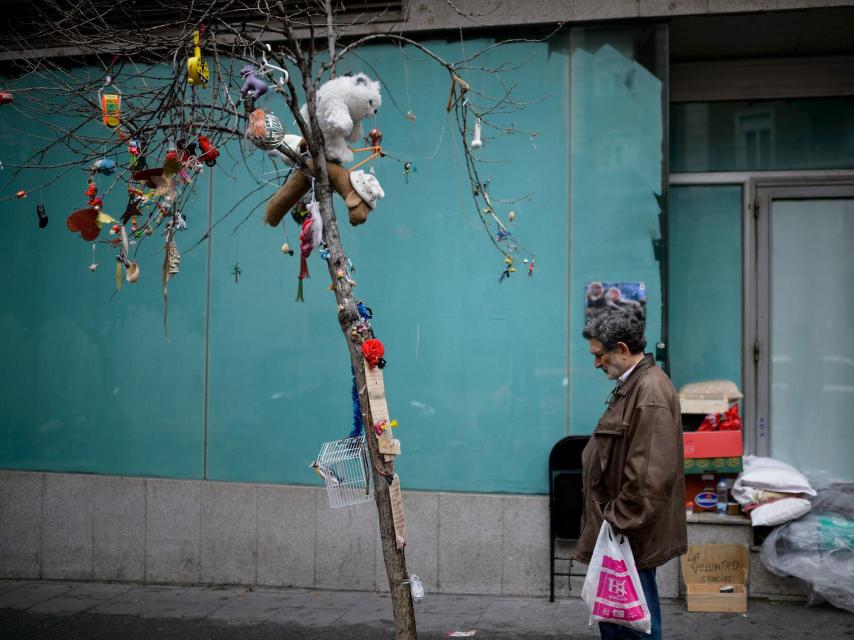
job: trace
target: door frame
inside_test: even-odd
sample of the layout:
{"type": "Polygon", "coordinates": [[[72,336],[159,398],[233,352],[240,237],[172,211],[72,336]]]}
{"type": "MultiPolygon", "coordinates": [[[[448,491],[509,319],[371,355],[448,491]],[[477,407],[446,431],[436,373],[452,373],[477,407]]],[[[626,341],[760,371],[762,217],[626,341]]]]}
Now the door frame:
{"type": "Polygon", "coordinates": [[[750,261],[756,273],[752,279],[755,284],[753,301],[750,308],[755,316],[753,349],[755,414],[754,420],[753,449],[757,455],[770,456],[773,433],[770,423],[771,393],[771,334],[772,238],[771,215],[774,200],[813,200],[847,198],[854,198],[854,178],[847,180],[818,180],[758,181],[754,182],[755,260],[750,261]]]}
{"type": "MultiPolygon", "coordinates": [[[[767,329],[770,318],[767,312],[768,289],[759,289],[759,259],[770,260],[768,234],[764,233],[766,244],[765,251],[760,257],[760,196],[769,193],[768,189],[801,189],[813,187],[849,187],[854,185],[854,170],[819,170],[815,171],[756,171],[685,173],[670,173],[669,184],[683,186],[737,185],[742,187],[742,382],[744,397],[742,407],[744,430],[743,438],[745,454],[770,455],[770,437],[767,418],[769,406],[759,409],[760,361],[767,351],[759,341],[759,323],[760,293],[764,291],[766,305],[763,320],[767,329]]],[[[768,370],[766,366],[763,382],[768,382],[768,370]]]]}

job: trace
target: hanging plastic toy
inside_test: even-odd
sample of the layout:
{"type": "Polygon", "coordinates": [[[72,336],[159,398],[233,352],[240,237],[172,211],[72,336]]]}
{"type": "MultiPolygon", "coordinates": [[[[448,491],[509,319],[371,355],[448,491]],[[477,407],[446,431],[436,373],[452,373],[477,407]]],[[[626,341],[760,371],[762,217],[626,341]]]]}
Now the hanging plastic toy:
{"type": "Polygon", "coordinates": [[[403,163],[403,171],[405,183],[409,184],[409,178],[411,174],[417,171],[416,167],[414,165],[411,161],[407,161],[403,163]]]}
{"type": "Polygon", "coordinates": [[[476,118],[473,138],[470,147],[473,149],[477,149],[483,147],[483,143],[481,137],[481,125],[480,118],[476,118]]]}
{"type": "Polygon", "coordinates": [[[202,57],[200,42],[200,34],[204,32],[204,27],[200,26],[200,30],[194,31],[193,37],[194,47],[194,56],[190,57],[187,61],[188,81],[190,85],[206,88],[209,76],[209,70],[206,62],[202,57]]]}
{"type": "Polygon", "coordinates": [[[105,83],[98,93],[99,103],[101,107],[103,124],[110,128],[117,128],[120,124],[120,117],[122,93],[120,89],[112,82],[112,77],[108,74],[105,79],[105,83]],[[109,87],[113,88],[113,92],[104,92],[109,87]]]}
{"type": "Polygon", "coordinates": [[[372,147],[380,147],[383,137],[383,136],[379,128],[374,128],[370,130],[365,139],[368,144],[372,147]]]}
{"type": "Polygon", "coordinates": [[[418,575],[412,574],[409,579],[411,591],[412,599],[415,604],[421,605],[423,612],[423,607],[422,603],[424,598],[425,593],[424,588],[418,575]]]}
{"type": "Polygon", "coordinates": [[[216,165],[216,161],[219,156],[219,151],[210,141],[208,137],[203,135],[198,135],[198,144],[201,151],[201,154],[198,159],[206,164],[207,166],[212,167],[216,165]]]}
{"type": "Polygon", "coordinates": [[[513,265],[513,259],[508,256],[504,258],[505,267],[499,279],[499,283],[503,282],[503,280],[510,277],[510,275],[516,271],[515,267],[513,265]]]}
{"type": "Polygon", "coordinates": [[[134,169],[143,168],[139,166],[141,151],[139,141],[136,139],[129,139],[127,146],[128,154],[130,155],[129,168],[134,169]]]}
{"type": "Polygon", "coordinates": [[[241,94],[246,98],[253,101],[267,93],[268,87],[266,83],[256,75],[256,70],[254,66],[250,64],[243,67],[240,74],[244,81],[241,90],[241,94]]]}
{"type": "Polygon", "coordinates": [[[90,207],[97,208],[99,209],[103,203],[102,198],[97,193],[97,186],[95,183],[93,178],[90,178],[88,184],[87,191],[83,194],[88,198],[87,202],[90,207]]]}
{"type": "Polygon", "coordinates": [[[312,199],[306,206],[308,213],[301,224],[300,243],[300,270],[298,280],[298,287],[296,301],[304,303],[303,286],[303,279],[310,277],[307,260],[313,249],[320,246],[322,238],[322,230],[323,226],[319,211],[319,203],[312,199]]]}
{"type": "Polygon", "coordinates": [[[39,228],[45,228],[48,224],[48,217],[45,212],[45,208],[43,204],[38,204],[36,208],[38,219],[38,224],[39,228]]]}

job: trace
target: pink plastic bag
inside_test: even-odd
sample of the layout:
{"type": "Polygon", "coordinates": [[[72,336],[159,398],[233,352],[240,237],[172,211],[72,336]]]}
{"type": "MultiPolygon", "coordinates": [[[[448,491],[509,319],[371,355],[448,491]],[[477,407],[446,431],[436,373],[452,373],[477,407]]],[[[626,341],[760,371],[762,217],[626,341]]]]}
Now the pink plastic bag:
{"type": "Polygon", "coordinates": [[[643,592],[629,543],[624,536],[615,533],[608,522],[604,521],[590,562],[581,595],[591,612],[590,623],[605,622],[625,626],[643,633],[651,633],[651,618],[643,592]]]}

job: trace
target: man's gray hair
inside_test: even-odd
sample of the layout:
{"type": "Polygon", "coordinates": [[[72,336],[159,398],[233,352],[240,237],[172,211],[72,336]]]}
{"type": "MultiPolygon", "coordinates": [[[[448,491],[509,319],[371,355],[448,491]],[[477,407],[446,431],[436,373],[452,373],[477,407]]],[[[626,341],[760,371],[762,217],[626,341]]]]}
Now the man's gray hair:
{"type": "Polygon", "coordinates": [[[617,347],[617,343],[622,342],[626,344],[631,354],[643,353],[646,343],[644,323],[633,313],[622,310],[609,310],[594,317],[587,323],[582,332],[583,337],[588,340],[594,339],[600,341],[606,351],[612,351],[617,347]]]}

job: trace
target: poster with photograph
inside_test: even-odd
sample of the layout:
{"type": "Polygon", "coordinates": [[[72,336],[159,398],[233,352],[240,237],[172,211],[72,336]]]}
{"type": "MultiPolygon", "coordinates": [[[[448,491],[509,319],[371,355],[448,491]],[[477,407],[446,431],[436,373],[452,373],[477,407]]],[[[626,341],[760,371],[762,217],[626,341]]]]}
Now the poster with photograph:
{"type": "Polygon", "coordinates": [[[587,284],[585,288],[585,322],[610,309],[622,309],[634,313],[641,321],[645,321],[646,291],[645,283],[639,282],[612,282],[594,281],[587,284]]]}

